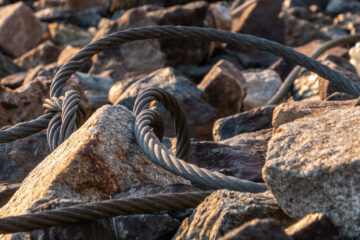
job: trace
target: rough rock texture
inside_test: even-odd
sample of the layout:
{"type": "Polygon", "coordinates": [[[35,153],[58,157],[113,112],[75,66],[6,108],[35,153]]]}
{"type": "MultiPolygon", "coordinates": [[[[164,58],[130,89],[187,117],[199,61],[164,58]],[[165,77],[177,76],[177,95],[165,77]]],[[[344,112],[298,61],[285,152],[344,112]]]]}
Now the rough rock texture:
{"type": "Polygon", "coordinates": [[[276,240],[291,240],[291,238],[285,233],[283,228],[281,224],[277,221],[273,219],[269,218],[267,219],[255,219],[244,224],[228,233],[224,236],[218,239],[221,240],[271,240],[269,239],[276,240]]]}
{"type": "Polygon", "coordinates": [[[48,25],[49,32],[52,40],[52,41],[58,45],[64,47],[68,45],[81,48],[90,43],[93,37],[93,34],[89,32],[85,31],[81,28],[74,25],[69,24],[57,23],[52,23],[48,25]]]}
{"type": "Polygon", "coordinates": [[[52,7],[63,8],[68,9],[75,12],[84,10],[90,8],[99,8],[103,10],[108,10],[106,9],[110,7],[111,1],[109,0],[40,0],[40,6],[43,8],[52,7]]]}
{"type": "Polygon", "coordinates": [[[246,80],[247,84],[247,94],[244,101],[245,109],[248,109],[262,106],[266,104],[268,100],[270,100],[279,88],[281,86],[282,82],[279,75],[275,71],[271,70],[266,70],[262,71],[249,71],[243,72],[243,75],[246,80]]]}
{"type": "MultiPolygon", "coordinates": [[[[331,55],[329,55],[324,61],[323,63],[334,70],[341,73],[346,77],[355,82],[360,83],[360,79],[358,75],[355,67],[347,60],[343,58],[331,55]]],[[[333,93],[336,92],[347,92],[340,86],[323,78],[319,77],[319,94],[321,99],[323,100],[325,99],[333,93]]]]}
{"type": "Polygon", "coordinates": [[[246,81],[239,70],[230,62],[226,60],[220,60],[210,71],[204,78],[198,87],[206,93],[208,98],[207,102],[218,110],[218,116],[223,117],[238,113],[242,109],[243,101],[246,95],[246,81]]]}
{"type": "Polygon", "coordinates": [[[273,128],[276,129],[281,125],[295,120],[300,118],[314,114],[321,114],[325,113],[330,110],[338,109],[343,108],[351,108],[355,104],[355,100],[349,100],[347,101],[303,101],[299,102],[283,103],[275,107],[273,115],[272,124],[273,128]]]}
{"type": "Polygon", "coordinates": [[[0,208],[7,203],[12,196],[18,189],[20,186],[20,184],[18,183],[14,183],[0,182],[0,208]]]}
{"type": "Polygon", "coordinates": [[[12,59],[6,56],[0,52],[0,78],[4,77],[8,75],[13,74],[17,72],[21,71],[21,68],[17,65],[13,63],[12,59]]]}
{"type": "Polygon", "coordinates": [[[213,193],[208,197],[196,208],[191,216],[184,220],[173,239],[179,240],[184,239],[212,240],[217,239],[238,226],[255,218],[273,218],[280,221],[284,224],[286,224],[291,220],[287,217],[276,203],[271,193],[267,192],[258,194],[244,193],[226,190],[220,190],[213,193]]]}
{"type": "Polygon", "coordinates": [[[4,77],[0,80],[0,84],[4,86],[5,87],[12,89],[15,89],[21,86],[23,83],[26,76],[27,72],[20,72],[4,77]]]}
{"type": "Polygon", "coordinates": [[[359,220],[359,202],[360,192],[358,186],[360,177],[357,170],[360,166],[359,159],[359,125],[360,107],[329,111],[325,114],[296,120],[290,123],[284,124],[277,129],[268,145],[267,161],[263,169],[263,178],[275,196],[282,208],[287,211],[289,215],[295,218],[299,218],[314,212],[324,212],[331,220],[343,236],[359,238],[360,234],[359,220]]]}
{"type": "Polygon", "coordinates": [[[253,109],[249,111],[241,113],[231,116],[224,118],[219,119],[214,123],[213,132],[213,137],[215,141],[219,141],[230,138],[238,134],[248,132],[252,132],[264,129],[271,128],[271,122],[272,122],[274,106],[265,106],[259,108],[253,109]]]}
{"type": "MultiPolygon", "coordinates": [[[[115,103],[123,105],[130,109],[132,109],[136,98],[142,91],[149,87],[159,87],[169,92],[175,96],[185,111],[187,117],[190,130],[190,135],[202,139],[211,139],[211,131],[213,123],[216,118],[216,110],[206,103],[202,98],[203,92],[194,84],[185,77],[176,72],[174,69],[169,67],[169,68],[160,69],[150,74],[143,78],[137,80],[133,83],[123,87],[122,89],[118,89],[121,93],[115,103]]],[[[165,127],[165,136],[174,136],[173,121],[168,113],[163,108],[162,115],[164,119],[165,127]]]]}
{"type": "Polygon", "coordinates": [[[22,182],[25,177],[29,174],[31,170],[37,166],[50,152],[49,146],[47,141],[46,132],[40,132],[31,136],[8,143],[0,144],[0,182],[3,181],[7,182],[14,183],[22,182]]]}
{"type": "Polygon", "coordinates": [[[189,162],[201,167],[215,171],[223,172],[227,175],[234,176],[241,179],[245,179],[253,181],[262,181],[261,170],[265,162],[267,147],[267,143],[271,137],[272,133],[271,129],[262,131],[254,133],[244,133],[219,143],[215,142],[202,142],[192,141],[190,149],[189,162]]]}
{"type": "Polygon", "coordinates": [[[13,197],[0,211],[0,216],[18,215],[24,213],[30,208],[36,207],[39,203],[49,199],[68,199],[84,201],[98,201],[107,199],[116,192],[122,191],[131,186],[131,184],[142,182],[151,182],[160,184],[183,183],[188,182],[162,169],[151,162],[136,143],[134,138],[133,127],[135,116],[123,106],[111,106],[107,105],[96,111],[86,123],[44,160],[29,174],[13,197]]]}
{"type": "Polygon", "coordinates": [[[37,18],[33,14],[30,8],[26,4],[22,2],[17,3],[13,4],[0,8],[0,49],[13,57],[18,57],[20,56],[32,48],[40,41],[42,33],[42,29],[41,24],[37,18]]]}
{"type": "Polygon", "coordinates": [[[285,28],[283,20],[279,16],[282,6],[282,0],[264,0],[251,5],[244,10],[241,15],[234,19],[233,24],[233,31],[242,33],[255,35],[263,38],[268,39],[282,43],[284,42],[285,32],[285,28]]]}
{"type": "Polygon", "coordinates": [[[80,51],[80,49],[72,46],[70,45],[68,45],[62,50],[58,57],[57,61],[57,65],[62,65],[64,64],[73,57],[76,53],[80,51]]]}
{"type": "Polygon", "coordinates": [[[336,228],[327,216],[322,213],[313,213],[315,214],[310,214],[306,216],[297,222],[285,229],[285,231],[288,235],[292,237],[293,240],[328,240],[339,239],[339,235],[336,228]]]}
{"type": "Polygon", "coordinates": [[[61,49],[53,44],[51,41],[46,41],[35,48],[26,53],[20,57],[14,60],[15,63],[21,67],[25,69],[33,68],[36,67],[41,64],[46,65],[57,61],[57,59],[61,51],[61,49]]]}

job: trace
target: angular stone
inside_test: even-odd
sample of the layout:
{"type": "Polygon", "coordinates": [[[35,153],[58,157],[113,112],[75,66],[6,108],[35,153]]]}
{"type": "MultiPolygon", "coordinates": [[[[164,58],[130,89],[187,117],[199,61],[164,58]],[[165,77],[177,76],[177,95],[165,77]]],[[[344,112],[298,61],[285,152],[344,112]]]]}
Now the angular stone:
{"type": "Polygon", "coordinates": [[[23,83],[26,76],[27,72],[20,72],[15,74],[9,75],[5,77],[0,80],[0,84],[4,86],[5,87],[12,89],[15,89],[21,86],[23,83]]]}
{"type": "Polygon", "coordinates": [[[224,117],[238,113],[241,110],[246,93],[246,81],[239,70],[230,62],[226,60],[220,60],[210,71],[204,78],[202,82],[197,86],[207,94],[208,100],[207,102],[218,110],[218,117],[224,117]]]}
{"type": "Polygon", "coordinates": [[[40,21],[35,17],[31,10],[23,1],[0,8],[0,48],[9,55],[13,57],[18,57],[20,56],[32,48],[40,41],[42,33],[42,29],[40,21]]]}
{"type": "Polygon", "coordinates": [[[208,11],[208,16],[206,20],[207,21],[206,26],[211,26],[217,29],[228,30],[226,31],[231,31],[232,25],[232,20],[231,11],[228,6],[229,5],[224,2],[219,2],[211,4],[210,5],[208,11]]]}
{"type": "Polygon", "coordinates": [[[53,44],[51,41],[46,41],[35,48],[26,53],[20,57],[14,60],[15,63],[21,67],[25,69],[33,68],[38,66],[39,65],[46,65],[57,61],[57,59],[61,51],[61,49],[53,44]]]}
{"type": "Polygon", "coordinates": [[[12,183],[0,182],[0,208],[8,202],[8,201],[12,196],[18,189],[20,186],[20,184],[18,183],[12,183]]]}
{"type": "Polygon", "coordinates": [[[327,240],[339,239],[339,234],[337,230],[329,218],[322,213],[316,213],[307,215],[303,218],[297,222],[285,229],[285,231],[288,235],[292,237],[293,240],[314,240],[318,239],[327,240]]]}
{"type": "Polygon", "coordinates": [[[281,224],[277,221],[268,217],[267,219],[255,219],[246,223],[235,229],[231,231],[224,236],[218,239],[221,240],[265,240],[269,239],[278,240],[291,240],[291,238],[285,233],[283,228],[281,224]]]}
{"type": "MultiPolygon", "coordinates": [[[[194,84],[185,77],[179,74],[172,68],[164,68],[156,71],[124,87],[124,89],[118,89],[121,93],[115,103],[123,105],[132,110],[136,98],[142,91],[149,87],[159,87],[169,92],[175,96],[180,104],[184,109],[187,116],[190,131],[190,135],[202,139],[211,139],[211,132],[212,126],[216,118],[216,110],[206,103],[202,98],[203,92],[194,84]]],[[[164,121],[165,127],[165,136],[174,136],[173,121],[168,113],[162,108],[160,108],[164,121]]]]}
{"type": "Polygon", "coordinates": [[[106,11],[110,6],[111,2],[111,0],[66,0],[66,4],[65,7],[70,9],[75,12],[76,12],[91,8],[98,8],[106,11]]]}
{"type": "Polygon", "coordinates": [[[133,126],[135,118],[133,114],[122,106],[111,106],[107,105],[96,111],[86,123],[37,166],[25,179],[20,188],[6,205],[0,211],[1,216],[19,215],[49,199],[69,199],[83,201],[99,201],[109,199],[109,195],[122,191],[131,186],[131,184],[142,182],[151,182],[159,184],[182,183],[187,183],[187,181],[164,170],[151,162],[136,143],[133,130],[133,126]]]}
{"type": "Polygon", "coordinates": [[[274,106],[266,106],[254,109],[249,111],[241,113],[231,116],[224,118],[218,119],[214,124],[213,131],[213,135],[214,141],[219,141],[230,138],[239,134],[248,132],[252,132],[264,129],[270,128],[272,127],[271,123],[273,115],[274,106]]]}
{"type": "Polygon", "coordinates": [[[191,216],[183,221],[181,226],[173,238],[177,240],[184,239],[214,240],[224,235],[236,227],[255,218],[273,218],[285,224],[291,221],[284,213],[277,204],[272,194],[268,191],[264,193],[257,194],[247,193],[225,190],[220,190],[213,193],[209,196],[196,208],[191,216]]]}
{"type": "Polygon", "coordinates": [[[22,182],[23,180],[30,172],[33,169],[44,159],[50,154],[50,150],[47,141],[46,132],[43,131],[36,134],[8,143],[0,144],[0,181],[3,181],[11,183],[15,183],[22,182]]]}
{"type": "Polygon", "coordinates": [[[80,51],[80,48],[77,48],[70,45],[68,45],[62,50],[58,57],[57,61],[57,65],[62,65],[64,64],[73,57],[76,53],[80,51]]]}
{"type": "Polygon", "coordinates": [[[266,104],[273,96],[280,87],[282,83],[279,75],[275,71],[267,69],[269,70],[257,71],[249,71],[243,72],[243,75],[246,80],[247,84],[247,94],[244,101],[244,105],[245,109],[249,109],[262,106],[266,104]]]}
{"type": "Polygon", "coordinates": [[[248,34],[256,35],[256,36],[275,41],[282,43],[284,42],[285,32],[285,28],[283,20],[279,16],[282,6],[282,0],[266,0],[257,2],[248,7],[237,17],[233,21],[233,26],[232,31],[248,34]]]}
{"type": "MultiPolygon", "coordinates": [[[[331,55],[329,55],[324,61],[323,63],[334,70],[341,73],[342,74],[346,77],[354,82],[359,83],[360,83],[360,79],[354,66],[347,60],[343,58],[331,55]]],[[[343,92],[347,93],[347,91],[342,88],[342,87],[321,77],[319,77],[319,94],[321,99],[323,100],[325,99],[333,93],[336,92],[343,92]]]]}
{"type": "Polygon", "coordinates": [[[220,142],[213,142],[207,141],[199,142],[194,140],[191,142],[189,158],[188,162],[213,171],[218,171],[241,179],[245,179],[253,181],[262,182],[261,170],[265,162],[267,147],[267,143],[270,139],[273,131],[270,129],[252,133],[244,133],[220,142]]]}
{"type": "Polygon", "coordinates": [[[18,65],[14,64],[11,58],[6,56],[0,52],[0,78],[4,77],[8,75],[13,74],[22,70],[18,65]]]}
{"type": "Polygon", "coordinates": [[[355,104],[355,100],[349,100],[347,101],[314,101],[283,103],[275,107],[273,115],[272,124],[273,128],[276,129],[283,124],[287,123],[306,116],[319,114],[323,114],[331,110],[338,109],[347,108],[351,108],[355,104]]]}
{"type": "Polygon", "coordinates": [[[64,47],[68,45],[72,45],[72,46],[81,48],[90,43],[93,37],[93,34],[89,32],[85,31],[81,28],[74,25],[69,24],[57,23],[52,23],[48,25],[49,32],[52,40],[52,41],[58,45],[64,47]]]}
{"type": "Polygon", "coordinates": [[[360,191],[358,185],[360,176],[357,170],[360,166],[359,159],[359,136],[360,132],[358,127],[360,114],[360,109],[355,107],[345,109],[333,110],[321,115],[311,116],[281,125],[275,132],[268,145],[267,161],[263,169],[263,178],[276,198],[281,207],[291,216],[295,218],[300,218],[310,213],[323,212],[328,216],[337,228],[342,236],[359,238],[360,234],[359,219],[359,203],[360,191]]]}
{"type": "Polygon", "coordinates": [[[343,1],[339,0],[329,0],[329,2],[326,8],[326,11],[329,13],[334,14],[338,14],[346,12],[352,12],[354,13],[360,10],[360,4],[358,1],[354,0],[343,1]]]}

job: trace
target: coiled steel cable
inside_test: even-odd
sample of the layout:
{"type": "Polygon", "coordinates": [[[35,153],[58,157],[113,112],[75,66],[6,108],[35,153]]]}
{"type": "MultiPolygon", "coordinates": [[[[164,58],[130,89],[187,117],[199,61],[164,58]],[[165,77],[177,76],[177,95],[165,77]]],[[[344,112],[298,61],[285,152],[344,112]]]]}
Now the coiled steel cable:
{"type": "Polygon", "coordinates": [[[114,217],[120,215],[142,214],[158,212],[165,210],[169,211],[182,210],[195,207],[203,201],[211,192],[188,192],[182,193],[162,194],[138,198],[133,198],[112,200],[83,204],[35,213],[17,216],[13,216],[4,218],[0,218],[0,234],[30,231],[55,226],[61,226],[66,224],[84,222],[102,218],[114,217]]]}
{"type": "MultiPolygon", "coordinates": [[[[267,103],[267,105],[272,105],[280,103],[282,99],[286,96],[291,89],[291,88],[299,73],[302,69],[302,67],[298,66],[292,70],[284,81],[279,89],[276,93],[267,103]]],[[[349,36],[348,36],[326,42],[318,48],[313,52],[311,53],[309,57],[316,59],[328,50],[339,45],[344,44],[360,41],[360,34],[349,36]]]]}

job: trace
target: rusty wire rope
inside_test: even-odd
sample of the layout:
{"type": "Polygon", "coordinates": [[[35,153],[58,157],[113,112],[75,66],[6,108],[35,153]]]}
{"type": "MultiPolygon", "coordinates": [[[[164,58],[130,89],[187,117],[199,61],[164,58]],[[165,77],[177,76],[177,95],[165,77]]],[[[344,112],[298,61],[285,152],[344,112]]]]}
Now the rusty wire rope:
{"type": "MultiPolygon", "coordinates": [[[[248,35],[198,27],[166,26],[153,26],[122,31],[111,34],[88,45],[81,50],[64,65],[58,71],[51,85],[50,98],[43,106],[48,110],[46,114],[34,120],[18,124],[0,131],[0,143],[8,142],[31,135],[48,127],[48,141],[54,149],[75,130],[81,117],[81,109],[77,92],[70,92],[63,97],[60,96],[67,79],[78,70],[94,55],[104,50],[120,44],[137,40],[154,39],[189,39],[205,41],[215,41],[224,42],[239,47],[252,48],[267,51],[303,67],[341,86],[355,96],[360,96],[360,86],[342,75],[319,62],[278,43],[248,35]],[[63,122],[66,126],[62,127],[63,122]]],[[[216,189],[225,188],[242,191],[261,192],[267,189],[265,184],[250,182],[200,168],[179,159],[161,145],[151,130],[153,128],[156,134],[161,137],[161,131],[155,129],[162,125],[159,114],[153,108],[149,107],[149,103],[154,100],[162,103],[172,114],[175,121],[178,139],[177,154],[185,158],[188,147],[186,128],[182,129],[187,123],[181,120],[181,107],[177,108],[176,99],[162,90],[152,88],[140,95],[134,107],[136,117],[135,132],[137,141],[149,158],[154,162],[164,168],[187,179],[201,183],[216,189]]],[[[101,215],[94,215],[94,219],[101,216],[117,215],[122,213],[114,210],[121,207],[121,201],[111,206],[115,209],[108,208],[106,201],[97,203],[77,205],[76,212],[72,215],[57,215],[64,209],[58,209],[51,212],[55,214],[51,218],[47,215],[35,214],[3,218],[0,221],[3,232],[11,232],[7,221],[11,219],[11,225],[19,226],[24,224],[30,227],[32,223],[37,223],[36,228],[42,228],[50,226],[58,221],[63,224],[90,218],[84,216],[93,215],[95,210],[101,215]],[[94,207],[81,208],[86,205],[94,207]]],[[[127,200],[133,204],[128,213],[148,213],[149,209],[143,209],[143,198],[127,200]]],[[[149,204],[153,205],[158,201],[160,205],[157,210],[166,209],[171,210],[172,208],[165,208],[166,204],[158,199],[150,198],[149,204]]],[[[182,205],[183,195],[176,195],[174,203],[178,203],[177,207],[190,205],[182,205]]],[[[161,195],[162,200],[167,198],[161,195]]],[[[35,229],[31,227],[26,230],[35,229]]],[[[197,205],[197,201],[192,207],[197,205]]]]}

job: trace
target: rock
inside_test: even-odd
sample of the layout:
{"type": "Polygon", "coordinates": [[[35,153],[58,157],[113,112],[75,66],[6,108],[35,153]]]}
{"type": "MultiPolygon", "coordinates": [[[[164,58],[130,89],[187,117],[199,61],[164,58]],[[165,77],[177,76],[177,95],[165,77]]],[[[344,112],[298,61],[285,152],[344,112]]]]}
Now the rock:
{"type": "Polygon", "coordinates": [[[17,3],[13,4],[0,8],[0,48],[9,55],[13,57],[18,57],[20,56],[35,46],[40,41],[42,33],[42,29],[41,25],[39,21],[34,15],[31,10],[26,4],[22,2],[17,3]]]}
{"type": "MultiPolygon", "coordinates": [[[[137,79],[134,83],[130,83],[117,91],[122,92],[114,104],[120,104],[125,106],[129,109],[132,109],[136,98],[142,91],[149,87],[159,87],[169,92],[175,96],[180,104],[184,109],[187,116],[190,131],[190,135],[202,139],[211,139],[211,129],[216,117],[216,110],[206,103],[202,98],[203,92],[185,77],[179,74],[172,68],[164,68],[156,71],[143,78],[137,79]]],[[[163,116],[165,127],[165,136],[174,136],[173,121],[168,113],[162,107],[161,114],[163,116]]]]}
{"type": "Polygon", "coordinates": [[[8,201],[16,191],[17,191],[20,186],[20,184],[16,183],[10,184],[12,183],[0,182],[0,208],[8,202],[8,201]]]}
{"type": "Polygon", "coordinates": [[[214,142],[206,141],[200,142],[193,140],[191,142],[189,158],[188,162],[209,170],[223,172],[227,174],[241,179],[245,179],[253,181],[262,182],[261,170],[264,164],[267,150],[267,143],[270,139],[272,134],[272,129],[252,133],[244,133],[220,142],[214,142]]]}
{"type": "MultiPolygon", "coordinates": [[[[166,61],[164,53],[161,51],[159,43],[157,40],[148,40],[144,41],[136,41],[119,45],[101,52],[92,58],[93,63],[89,73],[96,74],[103,74],[108,71],[108,75],[115,81],[119,81],[127,78],[150,73],[165,66],[166,61]]],[[[131,28],[157,25],[152,19],[146,16],[145,10],[139,9],[132,9],[125,12],[121,18],[115,21],[107,20],[103,20],[99,24],[99,29],[93,40],[97,40],[107,35],[117,31],[125,30],[131,28]]]]}
{"type": "Polygon", "coordinates": [[[80,82],[81,81],[84,92],[92,107],[93,111],[102,106],[109,103],[108,98],[108,93],[111,87],[114,84],[111,78],[95,75],[91,75],[83,73],[77,72],[76,74],[75,72],[75,77],[79,78],[80,82]]]}
{"type": "Polygon", "coordinates": [[[213,132],[213,137],[215,141],[219,141],[230,138],[241,133],[252,132],[264,129],[270,128],[272,127],[271,122],[272,122],[274,106],[265,106],[259,108],[253,109],[249,111],[241,113],[231,116],[224,118],[219,119],[214,123],[213,132]]]}
{"type": "Polygon", "coordinates": [[[39,65],[46,65],[57,61],[57,59],[61,51],[61,49],[53,44],[51,41],[46,41],[35,48],[26,53],[20,57],[14,60],[15,63],[21,67],[25,69],[28,69],[36,67],[39,65]]]}
{"type": "Polygon", "coordinates": [[[247,193],[225,190],[218,190],[209,196],[196,208],[191,216],[183,221],[182,224],[173,238],[174,239],[208,239],[210,240],[217,239],[224,235],[236,227],[246,222],[256,218],[274,218],[284,223],[291,221],[283,212],[277,204],[271,193],[267,192],[258,194],[247,193]]]}
{"type": "Polygon", "coordinates": [[[262,106],[266,104],[273,96],[280,87],[282,83],[279,75],[275,71],[271,70],[265,70],[261,71],[243,71],[243,75],[246,80],[247,84],[247,94],[244,101],[244,105],[245,109],[249,109],[262,106]]]}
{"type": "Polygon", "coordinates": [[[246,93],[246,81],[239,70],[230,62],[226,60],[220,60],[210,71],[204,78],[202,82],[197,86],[207,94],[208,98],[208,102],[211,106],[215,107],[218,111],[218,116],[223,117],[235,114],[241,110],[246,93]]]}
{"type": "Polygon", "coordinates": [[[41,8],[51,7],[64,8],[76,12],[91,8],[98,8],[103,10],[107,10],[110,6],[111,2],[110,0],[40,0],[40,4],[41,8]]]}
{"type": "Polygon", "coordinates": [[[39,206],[43,202],[55,199],[69,199],[84,202],[105,200],[117,192],[123,191],[134,183],[145,182],[151,182],[159,184],[187,183],[187,181],[164,170],[151,162],[136,143],[133,130],[133,126],[135,118],[133,114],[122,106],[111,106],[107,105],[96,111],[86,123],[37,166],[25,179],[19,189],[11,199],[0,211],[2,217],[22,214],[29,210],[39,206]]]}
{"type": "Polygon", "coordinates": [[[231,31],[232,25],[232,19],[231,12],[228,6],[225,2],[218,2],[216,3],[210,4],[208,11],[207,24],[205,25],[211,26],[217,29],[228,30],[226,31],[231,31]]]}
{"type": "Polygon", "coordinates": [[[0,157],[1,161],[0,166],[0,182],[3,181],[10,183],[15,183],[22,182],[25,177],[29,174],[31,170],[35,168],[46,156],[50,154],[50,150],[47,141],[46,132],[39,132],[39,133],[32,135],[28,137],[4,144],[0,144],[0,157]]]}
{"type": "Polygon", "coordinates": [[[101,15],[102,11],[98,8],[90,8],[76,13],[70,20],[73,24],[77,25],[83,28],[96,27],[97,27],[99,23],[101,20],[101,15]]]}
{"type": "Polygon", "coordinates": [[[6,56],[0,52],[0,78],[13,74],[22,70],[19,66],[13,63],[12,59],[6,56]]]}
{"type": "Polygon", "coordinates": [[[304,101],[299,102],[283,103],[275,107],[272,120],[272,125],[274,129],[276,129],[281,126],[281,125],[309,115],[323,114],[331,110],[347,108],[351,108],[355,103],[354,99],[349,101],[312,101],[302,102],[304,101]]]}
{"type": "Polygon", "coordinates": [[[355,97],[351,95],[346,93],[336,92],[332,94],[326,98],[326,101],[341,101],[354,99],[355,97]]]}
{"type": "Polygon", "coordinates": [[[310,213],[323,212],[327,215],[337,228],[342,236],[359,238],[360,234],[358,206],[359,191],[356,190],[359,177],[358,170],[358,154],[359,132],[357,126],[360,113],[359,108],[353,107],[345,109],[333,110],[326,113],[297,120],[280,126],[275,132],[268,145],[267,160],[263,169],[263,178],[281,206],[292,218],[300,218],[310,213]]]}
{"type": "Polygon", "coordinates": [[[15,89],[21,86],[23,83],[27,73],[25,72],[18,72],[20,73],[13,74],[3,78],[0,80],[0,84],[6,87],[11,89],[15,89]]]}
{"type": "Polygon", "coordinates": [[[319,76],[316,74],[311,72],[305,71],[305,73],[301,76],[296,79],[295,80],[292,89],[292,94],[294,98],[295,101],[298,101],[306,99],[317,96],[319,96],[319,76]]]}
{"type": "Polygon", "coordinates": [[[350,63],[356,68],[358,75],[360,72],[360,56],[359,52],[360,48],[360,42],[357,42],[355,46],[349,50],[350,59],[350,63]]]}
{"type": "Polygon", "coordinates": [[[281,224],[277,221],[273,219],[270,218],[266,219],[255,219],[246,223],[235,229],[231,231],[224,236],[218,239],[221,240],[255,240],[253,239],[262,240],[272,239],[281,240],[291,240],[291,238],[285,233],[283,228],[281,224]]]}
{"type": "MultiPolygon", "coordinates": [[[[357,74],[356,70],[346,59],[339,57],[331,55],[329,55],[324,61],[323,63],[334,70],[339,72],[351,80],[355,82],[360,83],[360,79],[357,74]]],[[[319,77],[319,94],[321,99],[324,100],[330,95],[335,92],[347,92],[346,90],[332,82],[330,82],[327,80],[321,77],[319,77]]]]}
{"type": "Polygon", "coordinates": [[[73,16],[73,12],[67,9],[60,8],[54,7],[47,7],[49,8],[44,8],[36,12],[35,15],[40,21],[45,22],[52,22],[68,20],[73,16]]]}
{"type": "Polygon", "coordinates": [[[282,0],[278,0],[274,1],[270,0],[266,0],[264,1],[257,2],[247,8],[237,17],[233,20],[233,24],[232,31],[247,34],[249,34],[264,38],[282,43],[284,42],[285,32],[285,28],[283,20],[279,16],[282,6],[282,0]]]}
{"type": "Polygon", "coordinates": [[[81,48],[90,43],[93,37],[92,33],[82,30],[81,28],[74,25],[69,24],[57,23],[52,23],[48,25],[48,27],[52,41],[58,45],[64,47],[68,45],[81,48]]]}
{"type": "Polygon", "coordinates": [[[315,213],[307,215],[296,223],[292,225],[285,229],[285,232],[295,240],[328,240],[339,239],[338,231],[328,217],[321,213],[315,213]]]}
{"type": "Polygon", "coordinates": [[[57,61],[57,65],[62,65],[64,64],[71,59],[74,55],[80,51],[80,48],[77,48],[70,45],[68,45],[63,49],[58,57],[57,61]]]}
{"type": "Polygon", "coordinates": [[[346,12],[352,12],[354,13],[360,10],[360,4],[358,1],[354,0],[343,1],[339,0],[329,0],[329,2],[327,5],[326,10],[327,12],[335,15],[346,12]]]}

